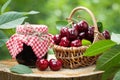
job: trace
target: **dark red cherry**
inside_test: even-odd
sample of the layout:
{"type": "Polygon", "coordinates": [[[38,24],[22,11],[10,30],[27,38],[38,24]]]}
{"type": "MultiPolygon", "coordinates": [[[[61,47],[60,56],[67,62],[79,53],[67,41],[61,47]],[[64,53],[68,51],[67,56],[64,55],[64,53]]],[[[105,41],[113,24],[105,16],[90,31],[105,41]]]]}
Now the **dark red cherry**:
{"type": "Polygon", "coordinates": [[[82,46],[82,44],[81,40],[75,40],[71,42],[70,46],[73,47],[77,47],[82,46]]]}
{"type": "Polygon", "coordinates": [[[80,40],[85,39],[86,35],[86,33],[85,32],[81,32],[80,34],[79,32],[79,38],[80,40]]]}
{"type": "Polygon", "coordinates": [[[56,45],[58,45],[61,39],[61,36],[58,34],[53,36],[53,40],[56,45]]]}
{"type": "Polygon", "coordinates": [[[90,27],[89,26],[88,31],[86,34],[86,39],[92,42],[93,42],[94,36],[94,27],[90,27]]]}
{"type": "Polygon", "coordinates": [[[104,33],[102,33],[105,38],[106,39],[110,39],[111,38],[110,33],[106,30],[104,31],[102,32],[104,33]]]}
{"type": "Polygon", "coordinates": [[[61,60],[51,59],[50,58],[49,65],[50,69],[54,71],[57,71],[61,69],[62,68],[62,64],[61,60]]]}
{"type": "Polygon", "coordinates": [[[69,37],[69,35],[68,28],[66,27],[62,27],[60,31],[61,38],[62,37],[69,37]]]}
{"type": "Polygon", "coordinates": [[[48,67],[49,63],[47,59],[37,59],[36,64],[37,68],[42,71],[46,70],[48,67]]]}
{"type": "Polygon", "coordinates": [[[94,37],[94,27],[89,27],[87,35],[89,36],[87,37],[94,37]]]}
{"type": "Polygon", "coordinates": [[[78,26],[80,26],[76,23],[74,23],[73,25],[73,29],[74,28],[79,32],[78,26]]]}
{"type": "Polygon", "coordinates": [[[76,25],[79,32],[84,32],[88,31],[88,23],[87,22],[83,20],[84,21],[79,21],[81,22],[77,23],[77,25],[76,25]]]}
{"type": "Polygon", "coordinates": [[[64,37],[62,38],[61,39],[61,40],[59,44],[61,46],[68,47],[70,42],[67,38],[68,37],[64,37]]]}
{"type": "Polygon", "coordinates": [[[69,35],[68,39],[72,41],[73,40],[77,39],[78,33],[78,31],[74,28],[70,28],[68,29],[69,35]]]}

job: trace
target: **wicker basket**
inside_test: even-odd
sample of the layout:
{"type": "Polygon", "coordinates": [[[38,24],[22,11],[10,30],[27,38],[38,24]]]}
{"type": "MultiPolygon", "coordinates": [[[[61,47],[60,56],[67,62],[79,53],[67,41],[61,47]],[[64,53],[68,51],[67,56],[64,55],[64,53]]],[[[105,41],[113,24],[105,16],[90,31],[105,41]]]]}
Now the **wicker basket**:
{"type": "MultiPolygon", "coordinates": [[[[83,56],[84,53],[89,46],[74,47],[64,47],[57,45],[53,45],[53,49],[56,57],[57,59],[61,59],[63,62],[63,67],[66,68],[71,68],[71,69],[80,67],[87,66],[95,64],[96,60],[97,60],[98,56],[94,56],[90,57],[83,56]]],[[[84,7],[77,7],[73,9],[69,17],[68,18],[69,23],[71,20],[72,22],[72,17],[76,11],[81,10],[83,10],[87,12],[91,17],[95,28],[94,33],[94,38],[93,43],[99,40],[105,39],[102,34],[98,31],[98,29],[97,25],[96,20],[92,12],[88,9],[84,7]]]]}

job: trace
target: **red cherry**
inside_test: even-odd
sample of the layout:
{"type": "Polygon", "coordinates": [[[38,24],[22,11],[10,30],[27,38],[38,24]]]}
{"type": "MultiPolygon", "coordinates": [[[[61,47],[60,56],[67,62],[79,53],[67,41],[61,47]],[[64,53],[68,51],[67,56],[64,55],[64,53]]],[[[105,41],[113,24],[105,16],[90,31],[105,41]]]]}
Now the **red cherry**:
{"type": "Polygon", "coordinates": [[[57,71],[61,69],[62,68],[62,64],[61,60],[50,59],[49,64],[50,69],[54,71],[57,71]]]}
{"type": "Polygon", "coordinates": [[[81,32],[80,34],[79,32],[79,38],[80,40],[85,39],[86,35],[86,33],[85,32],[81,32]]]}
{"type": "Polygon", "coordinates": [[[86,39],[92,42],[93,42],[94,36],[94,27],[90,27],[89,26],[88,31],[86,34],[86,39]]]}
{"type": "Polygon", "coordinates": [[[76,23],[73,24],[73,28],[75,28],[79,33],[79,27],[77,26],[80,26],[76,23]]]}
{"type": "Polygon", "coordinates": [[[49,63],[47,59],[37,59],[36,64],[36,66],[39,70],[43,71],[47,69],[49,64],[49,63]]]}
{"type": "Polygon", "coordinates": [[[74,28],[70,28],[68,29],[69,35],[69,40],[71,40],[71,41],[76,39],[78,35],[78,31],[74,28]]]}
{"type": "Polygon", "coordinates": [[[102,32],[104,33],[102,33],[105,38],[106,39],[110,39],[111,38],[110,33],[106,30],[104,31],[102,32]]]}
{"type": "Polygon", "coordinates": [[[69,37],[69,35],[68,28],[66,27],[62,27],[60,31],[61,38],[62,37],[69,37]]]}
{"type": "Polygon", "coordinates": [[[87,35],[89,36],[87,37],[94,37],[94,27],[89,27],[87,35]]]}
{"type": "Polygon", "coordinates": [[[81,40],[75,40],[71,42],[71,47],[77,47],[82,46],[82,44],[81,40]]]}
{"type": "Polygon", "coordinates": [[[58,33],[57,35],[53,36],[53,39],[54,43],[58,45],[61,39],[61,37],[58,33]]]}
{"type": "Polygon", "coordinates": [[[68,47],[70,42],[67,38],[68,37],[64,37],[62,38],[61,39],[61,40],[59,44],[61,46],[68,47]]]}
{"type": "Polygon", "coordinates": [[[83,20],[84,21],[81,21],[75,25],[74,24],[75,29],[77,29],[80,34],[80,32],[84,32],[88,31],[88,23],[87,22],[83,20]]]}
{"type": "Polygon", "coordinates": [[[57,59],[62,63],[63,65],[63,63],[62,59],[57,59]]]}

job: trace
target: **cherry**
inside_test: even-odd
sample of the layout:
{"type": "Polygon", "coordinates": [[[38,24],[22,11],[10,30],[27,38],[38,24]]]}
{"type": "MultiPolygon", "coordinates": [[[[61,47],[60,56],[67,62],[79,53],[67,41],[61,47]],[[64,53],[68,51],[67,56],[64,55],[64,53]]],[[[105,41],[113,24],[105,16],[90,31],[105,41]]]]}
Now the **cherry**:
{"type": "Polygon", "coordinates": [[[50,69],[54,71],[57,71],[61,69],[62,68],[62,64],[61,60],[51,59],[50,58],[49,65],[50,69]]]}
{"type": "Polygon", "coordinates": [[[106,39],[110,39],[111,37],[110,38],[110,33],[106,30],[102,32],[102,33],[105,38],[106,39]]]}
{"type": "Polygon", "coordinates": [[[36,64],[37,68],[42,71],[46,70],[48,67],[49,63],[47,59],[37,59],[36,64]]]}
{"type": "Polygon", "coordinates": [[[73,24],[73,28],[75,28],[79,33],[79,28],[78,30],[79,26],[78,28],[79,25],[76,23],[73,24]]]}
{"type": "Polygon", "coordinates": [[[69,37],[69,35],[68,28],[66,27],[62,27],[60,31],[61,38],[62,37],[69,37]]]}
{"type": "Polygon", "coordinates": [[[69,40],[71,40],[71,41],[76,39],[78,35],[78,31],[74,28],[70,28],[68,29],[69,35],[69,40]]]}
{"type": "Polygon", "coordinates": [[[82,44],[81,40],[75,40],[71,42],[71,47],[77,47],[82,46],[82,44]]]}
{"type": "Polygon", "coordinates": [[[58,34],[53,36],[54,43],[58,45],[61,39],[61,36],[58,34]]]}
{"type": "Polygon", "coordinates": [[[80,40],[85,39],[86,35],[86,33],[85,32],[81,32],[80,34],[79,32],[79,38],[80,40]]]}
{"type": "Polygon", "coordinates": [[[94,36],[94,27],[89,27],[88,30],[88,32],[86,32],[86,39],[92,42],[93,42],[94,36]]]}
{"type": "Polygon", "coordinates": [[[83,20],[78,23],[74,25],[75,29],[77,29],[80,34],[80,32],[84,32],[88,31],[88,23],[85,21],[83,20]]]}
{"type": "Polygon", "coordinates": [[[87,37],[94,37],[94,27],[89,27],[87,35],[89,36],[87,37]]]}
{"type": "Polygon", "coordinates": [[[62,38],[61,39],[61,40],[59,44],[61,46],[68,47],[70,42],[67,38],[68,37],[64,37],[62,38]]]}

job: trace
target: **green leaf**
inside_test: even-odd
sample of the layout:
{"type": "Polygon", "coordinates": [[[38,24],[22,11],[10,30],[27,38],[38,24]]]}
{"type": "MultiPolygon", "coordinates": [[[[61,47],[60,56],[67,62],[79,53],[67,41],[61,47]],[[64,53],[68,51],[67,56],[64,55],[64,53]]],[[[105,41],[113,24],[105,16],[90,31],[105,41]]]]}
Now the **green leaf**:
{"type": "Polygon", "coordinates": [[[10,71],[15,73],[22,74],[26,74],[33,73],[33,72],[29,67],[24,65],[19,64],[17,65],[13,66],[15,67],[10,68],[10,71]]]}
{"type": "Polygon", "coordinates": [[[27,12],[17,12],[22,14],[25,15],[29,15],[38,14],[40,12],[36,11],[31,11],[27,12]]]}
{"type": "Polygon", "coordinates": [[[117,43],[118,44],[120,44],[120,34],[112,33],[111,38],[111,40],[117,43]]]}
{"type": "Polygon", "coordinates": [[[28,17],[23,17],[26,15],[35,14],[39,13],[36,11],[24,12],[20,12],[10,11],[12,12],[7,12],[1,15],[0,16],[0,29],[8,29],[15,28],[17,24],[18,25],[19,25],[23,23],[23,21],[28,17]]]}
{"type": "Polygon", "coordinates": [[[2,6],[1,11],[1,15],[3,13],[9,4],[10,4],[11,0],[9,0],[2,6]]]}
{"type": "Polygon", "coordinates": [[[8,38],[12,36],[10,35],[13,35],[16,31],[16,29],[14,28],[10,29],[1,29],[5,34],[5,36],[6,34],[8,38]]]}
{"type": "Polygon", "coordinates": [[[65,26],[69,23],[66,21],[56,21],[56,26],[57,30],[59,30],[63,27],[67,27],[65,26]]]}
{"type": "Polygon", "coordinates": [[[113,46],[117,44],[116,43],[110,40],[102,40],[98,41],[93,44],[87,49],[83,55],[86,56],[94,56],[104,52],[113,46]]]}
{"type": "Polygon", "coordinates": [[[97,22],[97,24],[99,32],[103,32],[103,26],[102,22],[97,22]]]}
{"type": "Polygon", "coordinates": [[[20,16],[24,16],[29,15],[38,14],[40,12],[36,11],[23,12],[11,11],[5,13],[10,14],[11,13],[16,14],[20,16]]]}
{"type": "Polygon", "coordinates": [[[23,14],[16,12],[10,11],[12,12],[7,12],[1,15],[0,16],[0,25],[14,20],[19,18],[23,17],[23,14]]]}
{"type": "Polygon", "coordinates": [[[113,79],[114,80],[120,80],[120,69],[115,75],[113,79]]]}
{"type": "Polygon", "coordinates": [[[54,53],[53,49],[48,49],[48,53],[50,54],[54,54],[54,53]]]}
{"type": "Polygon", "coordinates": [[[120,45],[117,45],[113,47],[109,50],[104,53],[103,52],[103,56],[102,54],[97,61],[97,64],[96,69],[100,70],[104,70],[109,69],[109,68],[117,65],[120,61],[120,45]]]}
{"type": "Polygon", "coordinates": [[[3,24],[0,24],[0,29],[9,29],[14,28],[18,25],[22,24],[23,22],[27,17],[20,17],[22,18],[18,18],[14,20],[7,22],[3,24]]]}
{"type": "Polygon", "coordinates": [[[5,44],[8,39],[0,39],[0,46],[1,48],[4,44],[5,46],[5,44]]]}
{"type": "Polygon", "coordinates": [[[120,64],[117,64],[116,66],[109,68],[106,70],[104,72],[102,76],[102,80],[106,80],[114,78],[113,77],[120,68],[120,64]]]}
{"type": "Polygon", "coordinates": [[[2,30],[0,30],[0,47],[1,47],[5,44],[8,39],[8,38],[2,30]]]}
{"type": "Polygon", "coordinates": [[[87,45],[91,45],[91,42],[89,40],[83,39],[82,41],[82,45],[86,46],[87,45]]]}
{"type": "Polygon", "coordinates": [[[3,39],[8,38],[2,30],[0,30],[0,39],[3,39]]]}

